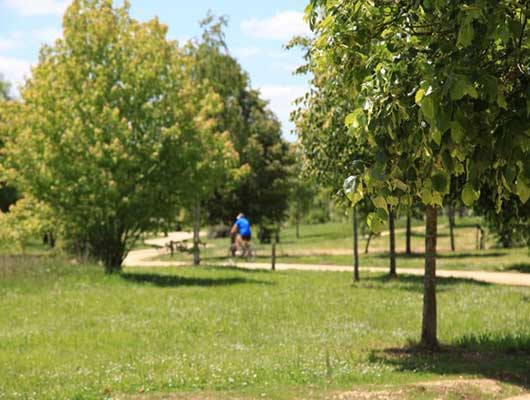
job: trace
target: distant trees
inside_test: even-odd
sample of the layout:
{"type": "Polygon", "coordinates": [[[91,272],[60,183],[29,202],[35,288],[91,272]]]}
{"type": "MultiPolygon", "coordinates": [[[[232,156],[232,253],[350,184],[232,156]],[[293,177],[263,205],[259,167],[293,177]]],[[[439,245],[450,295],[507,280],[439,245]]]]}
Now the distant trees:
{"type": "MultiPolygon", "coordinates": [[[[18,197],[15,189],[9,186],[4,182],[3,183],[0,174],[0,211],[4,213],[8,211],[10,206],[15,203],[18,197]]],[[[11,100],[10,90],[11,86],[10,83],[3,78],[2,74],[0,74],[0,124],[2,120],[2,107],[7,101],[11,100]]],[[[0,151],[3,146],[3,137],[0,131],[0,151]]],[[[2,156],[0,152],[0,154],[0,171],[1,173],[2,160],[2,156]]]]}
{"type": "Polygon", "coordinates": [[[230,224],[239,212],[247,213],[253,224],[263,227],[277,226],[285,217],[288,207],[291,158],[288,144],[282,137],[280,122],[269,109],[267,102],[261,99],[259,92],[251,88],[248,77],[239,64],[230,54],[225,44],[223,31],[226,21],[222,18],[217,19],[210,15],[202,22],[203,35],[187,48],[194,61],[198,75],[208,80],[214,91],[219,94],[223,107],[223,111],[218,120],[218,130],[229,132],[230,138],[239,157],[238,165],[231,178],[216,187],[215,193],[206,204],[209,222],[230,224]]]}
{"type": "Polygon", "coordinates": [[[218,170],[235,155],[227,135],[220,135],[216,118],[224,106],[207,81],[192,76],[195,60],[166,38],[167,27],[154,20],[143,24],[129,17],[129,4],[114,9],[110,0],[75,0],[64,15],[64,38],[57,41],[53,47],[43,46],[39,61],[26,85],[21,90],[22,102],[9,104],[0,130],[8,137],[2,155],[7,166],[6,176],[23,192],[50,207],[59,220],[66,235],[93,257],[104,264],[107,272],[119,271],[124,258],[140,233],[153,227],[160,218],[176,215],[176,208],[185,204],[193,193],[207,193],[218,170]]]}
{"type": "Polygon", "coordinates": [[[357,0],[346,2],[311,0],[305,12],[316,36],[311,48],[314,64],[313,69],[319,72],[321,92],[330,106],[348,110],[344,122],[355,145],[362,148],[368,156],[352,179],[351,196],[353,204],[365,196],[370,196],[377,210],[368,217],[372,227],[381,225],[393,208],[399,204],[406,207],[419,199],[426,207],[425,269],[422,344],[429,347],[437,346],[437,325],[435,281],[437,219],[439,208],[443,205],[453,177],[463,177],[465,182],[460,196],[466,206],[470,206],[479,198],[482,185],[487,179],[493,190],[497,212],[512,194],[517,194],[520,202],[525,203],[530,196],[530,171],[528,164],[530,145],[527,92],[530,86],[527,71],[523,68],[530,60],[530,38],[527,26],[528,11],[526,6],[515,0],[504,2],[489,0],[471,5],[460,1],[435,0],[427,2],[368,2],[357,0]],[[345,88],[337,93],[336,88],[345,88]]]}

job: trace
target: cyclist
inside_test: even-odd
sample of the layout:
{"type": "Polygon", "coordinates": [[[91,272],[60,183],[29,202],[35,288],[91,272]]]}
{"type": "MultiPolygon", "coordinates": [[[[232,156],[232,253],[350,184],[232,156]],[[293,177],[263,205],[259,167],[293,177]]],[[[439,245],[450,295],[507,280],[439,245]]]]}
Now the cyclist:
{"type": "Polygon", "coordinates": [[[235,251],[240,250],[244,244],[244,249],[250,249],[251,234],[251,230],[250,223],[243,213],[240,213],[237,217],[235,222],[231,229],[230,233],[232,237],[237,234],[235,237],[235,248],[232,252],[234,256],[235,251]]]}

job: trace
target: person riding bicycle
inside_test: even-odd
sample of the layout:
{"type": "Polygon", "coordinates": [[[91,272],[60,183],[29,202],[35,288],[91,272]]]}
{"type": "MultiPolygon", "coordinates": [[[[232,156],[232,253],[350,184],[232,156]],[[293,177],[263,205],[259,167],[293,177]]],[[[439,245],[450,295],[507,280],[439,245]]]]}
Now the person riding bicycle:
{"type": "Polygon", "coordinates": [[[240,213],[237,217],[235,222],[231,229],[230,233],[232,237],[235,235],[235,247],[232,252],[234,256],[236,250],[237,251],[244,247],[248,249],[251,238],[251,227],[250,223],[243,213],[240,213]]]}

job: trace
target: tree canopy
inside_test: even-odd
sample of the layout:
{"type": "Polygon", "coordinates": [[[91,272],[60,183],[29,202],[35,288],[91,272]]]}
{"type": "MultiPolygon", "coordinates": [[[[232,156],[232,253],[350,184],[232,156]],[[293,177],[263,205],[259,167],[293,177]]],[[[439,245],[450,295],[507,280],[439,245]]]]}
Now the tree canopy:
{"type": "Polygon", "coordinates": [[[186,201],[195,186],[198,191],[213,168],[206,155],[214,155],[217,164],[234,157],[233,150],[226,135],[218,134],[216,118],[222,108],[222,101],[207,82],[192,76],[193,59],[166,37],[167,27],[155,19],[142,24],[129,16],[129,3],[114,9],[111,0],[75,0],[64,15],[64,38],[42,48],[39,61],[21,92],[22,102],[9,104],[2,114],[2,130],[7,133],[7,143],[3,152],[7,166],[5,174],[19,188],[50,207],[63,224],[68,236],[87,248],[94,258],[102,261],[110,272],[118,270],[129,248],[141,232],[151,228],[157,219],[176,214],[175,209],[186,201]]]}
{"type": "Polygon", "coordinates": [[[307,17],[316,36],[311,49],[316,71],[329,76],[324,83],[325,87],[340,86],[346,91],[345,97],[350,103],[345,122],[349,132],[371,157],[352,181],[351,196],[353,203],[369,194],[378,211],[368,217],[371,227],[378,227],[394,204],[412,204],[415,198],[427,206],[426,270],[422,342],[427,345],[436,345],[436,305],[434,291],[436,236],[436,214],[449,190],[452,176],[465,176],[465,183],[460,197],[468,207],[478,199],[482,183],[487,180],[495,194],[496,210],[500,210],[505,199],[515,192],[524,204],[530,196],[530,171],[528,164],[530,147],[529,90],[529,71],[530,41],[527,27],[528,5],[517,0],[499,2],[495,0],[460,1],[430,0],[414,2],[311,0],[306,10],[307,17]]]}

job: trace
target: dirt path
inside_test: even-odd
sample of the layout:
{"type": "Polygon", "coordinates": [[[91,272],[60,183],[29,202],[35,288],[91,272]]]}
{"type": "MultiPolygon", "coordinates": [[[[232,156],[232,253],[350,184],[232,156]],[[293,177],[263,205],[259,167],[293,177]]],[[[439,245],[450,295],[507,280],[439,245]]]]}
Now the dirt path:
{"type": "MultiPolygon", "coordinates": [[[[181,232],[175,232],[164,238],[148,240],[144,243],[160,247],[156,249],[136,250],[130,252],[124,263],[124,267],[175,267],[188,266],[190,262],[166,261],[151,260],[159,255],[166,254],[166,250],[162,246],[170,240],[190,240],[191,233],[181,232]]],[[[530,274],[505,272],[466,271],[460,270],[436,270],[437,276],[449,278],[470,279],[483,282],[499,284],[530,287],[530,274]]],[[[298,264],[276,263],[276,270],[283,271],[289,270],[351,272],[352,266],[307,264],[298,264]]],[[[236,267],[254,270],[271,268],[270,263],[250,263],[238,262],[236,267]]],[[[423,276],[424,271],[421,269],[409,268],[398,268],[398,274],[423,276]]],[[[361,271],[370,272],[386,272],[389,268],[379,267],[361,267],[361,271]]],[[[204,263],[201,265],[224,266],[233,266],[236,264],[227,262],[223,263],[216,262],[211,264],[204,263]]]]}

